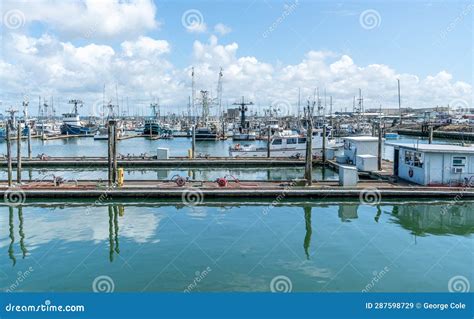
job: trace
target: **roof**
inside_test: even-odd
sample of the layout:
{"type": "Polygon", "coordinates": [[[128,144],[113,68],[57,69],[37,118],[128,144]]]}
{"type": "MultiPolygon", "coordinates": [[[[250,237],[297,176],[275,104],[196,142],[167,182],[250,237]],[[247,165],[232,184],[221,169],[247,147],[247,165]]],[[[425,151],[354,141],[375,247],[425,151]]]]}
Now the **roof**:
{"type": "Polygon", "coordinates": [[[443,153],[474,153],[474,147],[472,146],[453,145],[445,144],[425,144],[403,143],[388,143],[385,145],[393,146],[397,148],[402,148],[420,151],[422,152],[443,153]]]}
{"type": "Polygon", "coordinates": [[[352,136],[350,137],[343,137],[344,140],[347,140],[357,142],[376,142],[378,141],[378,137],[368,136],[352,136]]]}

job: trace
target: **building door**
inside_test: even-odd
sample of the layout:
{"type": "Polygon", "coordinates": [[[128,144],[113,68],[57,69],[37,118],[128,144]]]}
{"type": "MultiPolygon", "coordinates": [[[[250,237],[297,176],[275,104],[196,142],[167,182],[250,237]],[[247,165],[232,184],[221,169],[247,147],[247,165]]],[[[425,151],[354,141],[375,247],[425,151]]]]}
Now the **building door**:
{"type": "Polygon", "coordinates": [[[399,149],[394,149],[394,165],[393,169],[394,175],[398,177],[399,158],[399,149]]]}

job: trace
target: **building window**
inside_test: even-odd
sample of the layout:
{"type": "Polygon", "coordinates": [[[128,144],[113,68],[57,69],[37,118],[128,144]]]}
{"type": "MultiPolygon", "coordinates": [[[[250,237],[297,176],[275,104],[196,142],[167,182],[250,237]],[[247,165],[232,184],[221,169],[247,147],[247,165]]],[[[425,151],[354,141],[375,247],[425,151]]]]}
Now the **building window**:
{"type": "Polygon", "coordinates": [[[299,144],[303,144],[306,143],[306,138],[298,138],[298,142],[299,144]]]}
{"type": "Polygon", "coordinates": [[[296,144],[297,142],[297,138],[288,138],[287,140],[287,144],[296,144]]]}
{"type": "Polygon", "coordinates": [[[454,156],[452,159],[452,166],[455,167],[464,167],[466,164],[466,157],[464,156],[454,156]]]}
{"type": "Polygon", "coordinates": [[[405,153],[405,164],[410,166],[423,168],[423,157],[422,153],[418,152],[415,152],[406,150],[405,153]]]}
{"type": "Polygon", "coordinates": [[[422,154],[419,152],[414,152],[414,166],[417,167],[421,167],[419,168],[423,167],[423,163],[422,154]]]}
{"type": "Polygon", "coordinates": [[[405,151],[405,164],[410,165],[410,166],[413,165],[413,152],[411,151],[405,151]]]}

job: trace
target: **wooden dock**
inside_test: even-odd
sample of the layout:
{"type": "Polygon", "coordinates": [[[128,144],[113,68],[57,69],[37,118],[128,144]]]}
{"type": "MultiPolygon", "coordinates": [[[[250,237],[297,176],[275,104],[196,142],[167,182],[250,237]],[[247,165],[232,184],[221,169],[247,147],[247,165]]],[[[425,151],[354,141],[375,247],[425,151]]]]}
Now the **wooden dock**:
{"type": "Polygon", "coordinates": [[[8,188],[5,182],[0,183],[0,196],[7,198],[14,195],[27,200],[31,198],[99,198],[111,199],[126,198],[158,199],[173,198],[182,198],[185,203],[188,197],[189,201],[198,204],[202,203],[207,198],[241,198],[245,199],[252,198],[282,199],[293,198],[357,198],[361,199],[361,203],[376,204],[385,198],[428,198],[461,199],[474,198],[474,189],[457,187],[425,187],[404,183],[398,184],[385,181],[369,181],[361,182],[355,187],[340,187],[337,182],[319,182],[310,187],[304,186],[295,186],[291,182],[271,181],[230,181],[226,187],[220,187],[216,182],[204,181],[187,182],[182,188],[172,181],[126,181],[123,187],[108,188],[104,181],[95,181],[67,182],[55,187],[52,181],[26,183],[16,187],[8,188]]]}
{"type": "MultiPolygon", "coordinates": [[[[168,159],[156,159],[152,157],[146,156],[139,157],[135,156],[131,157],[123,156],[118,159],[118,166],[126,168],[133,167],[148,168],[152,168],[203,167],[230,168],[245,167],[292,167],[296,166],[301,167],[305,166],[303,160],[283,158],[238,158],[214,157],[190,159],[185,157],[175,157],[168,159]]],[[[106,157],[79,157],[75,158],[67,157],[51,157],[44,155],[43,157],[30,159],[26,158],[22,158],[22,167],[48,168],[67,167],[72,168],[76,167],[85,168],[107,167],[108,162],[106,157]]],[[[0,167],[6,167],[8,162],[4,158],[0,160],[0,167]]],[[[13,167],[17,161],[13,158],[13,167]]]]}

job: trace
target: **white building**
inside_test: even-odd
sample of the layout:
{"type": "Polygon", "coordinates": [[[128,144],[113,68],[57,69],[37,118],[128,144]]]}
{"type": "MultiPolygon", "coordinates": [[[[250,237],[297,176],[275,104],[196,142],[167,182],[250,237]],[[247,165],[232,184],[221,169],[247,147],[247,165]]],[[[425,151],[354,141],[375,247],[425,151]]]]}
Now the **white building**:
{"type": "Polygon", "coordinates": [[[454,186],[461,185],[465,183],[474,183],[474,147],[469,146],[434,144],[421,144],[415,145],[411,143],[392,143],[394,150],[394,175],[400,178],[417,184],[426,185],[450,185],[454,186]]]}
{"type": "MultiPolygon", "coordinates": [[[[357,166],[361,170],[367,170],[369,171],[378,169],[373,167],[373,163],[377,164],[378,148],[378,138],[370,136],[354,136],[350,137],[344,137],[344,162],[357,166]],[[361,169],[362,166],[369,167],[371,169],[361,169]],[[371,165],[367,165],[368,162],[371,165]]],[[[383,143],[382,148],[383,150],[383,143]]]]}

